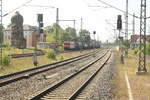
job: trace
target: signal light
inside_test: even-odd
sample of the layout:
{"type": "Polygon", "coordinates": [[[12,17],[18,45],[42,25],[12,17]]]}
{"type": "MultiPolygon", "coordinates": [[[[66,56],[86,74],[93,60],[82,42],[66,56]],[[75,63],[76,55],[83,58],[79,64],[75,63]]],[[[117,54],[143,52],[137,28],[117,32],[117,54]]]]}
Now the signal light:
{"type": "Polygon", "coordinates": [[[43,28],[44,24],[43,23],[43,14],[37,14],[37,20],[39,24],[39,33],[42,34],[44,32],[42,28],[43,28]]]}
{"type": "Polygon", "coordinates": [[[37,18],[38,16],[37,21],[39,22],[43,22],[43,14],[37,14],[37,18]]]}
{"type": "Polygon", "coordinates": [[[120,30],[122,29],[122,22],[121,15],[118,15],[117,24],[117,29],[120,30]]]}
{"type": "Polygon", "coordinates": [[[96,31],[93,31],[93,34],[96,34],[96,31]]]}

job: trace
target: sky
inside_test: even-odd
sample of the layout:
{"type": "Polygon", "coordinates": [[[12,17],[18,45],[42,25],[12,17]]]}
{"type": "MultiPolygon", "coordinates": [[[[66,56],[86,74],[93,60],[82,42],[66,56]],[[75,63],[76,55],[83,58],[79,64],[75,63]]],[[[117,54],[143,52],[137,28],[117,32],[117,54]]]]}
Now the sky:
{"type": "MultiPolygon", "coordinates": [[[[59,19],[62,20],[76,20],[76,28],[78,32],[80,30],[81,22],[81,16],[83,19],[83,29],[87,29],[91,32],[91,36],[93,39],[93,31],[96,31],[97,40],[98,39],[104,42],[108,40],[109,41],[113,41],[116,34],[118,34],[117,30],[115,34],[113,29],[116,29],[116,25],[117,15],[122,15],[122,19],[124,23],[125,21],[125,14],[115,9],[109,7],[103,4],[97,0],[32,0],[31,2],[26,5],[31,5],[50,6],[48,7],[38,7],[24,6],[18,9],[17,9],[24,18],[24,24],[27,24],[37,26],[37,15],[38,13],[42,13],[44,18],[44,26],[52,25],[52,24],[56,22],[56,8],[59,8],[59,19]],[[100,6],[98,7],[91,7],[93,6],[100,6]]],[[[30,0],[3,0],[3,15],[9,12],[30,0]]],[[[134,13],[138,16],[140,16],[140,0],[129,0],[129,13],[134,13]]],[[[125,11],[126,7],[126,0],[102,0],[116,7],[125,11]]],[[[3,23],[6,27],[10,22],[11,24],[11,16],[13,16],[15,12],[15,11],[4,17],[3,18],[3,23]]],[[[73,22],[61,22],[59,23],[62,28],[73,27],[73,22]]],[[[129,15],[129,33],[132,33],[132,21],[133,17],[129,15]]],[[[139,32],[139,27],[140,20],[136,18],[136,30],[135,28],[137,35],[139,32]]],[[[150,16],[150,12],[149,14],[150,8],[150,4],[149,0],[147,0],[147,16],[150,16]]],[[[149,34],[149,27],[150,25],[149,20],[147,20],[147,34],[149,34]]],[[[123,29],[125,29],[125,25],[123,23],[123,29]]]]}

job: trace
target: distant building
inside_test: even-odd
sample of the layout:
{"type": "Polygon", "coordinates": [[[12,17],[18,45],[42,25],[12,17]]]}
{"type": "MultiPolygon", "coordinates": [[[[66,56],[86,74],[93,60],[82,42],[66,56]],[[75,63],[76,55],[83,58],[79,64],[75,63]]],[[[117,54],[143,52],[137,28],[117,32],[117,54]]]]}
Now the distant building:
{"type": "Polygon", "coordinates": [[[11,45],[11,33],[12,33],[11,29],[11,25],[8,25],[6,29],[4,31],[4,35],[3,39],[4,37],[4,42],[9,43],[7,44],[11,45]]]}
{"type": "MultiPolygon", "coordinates": [[[[40,37],[39,33],[38,32],[38,27],[29,25],[23,25],[24,38],[26,39],[26,47],[28,48],[35,47],[37,43],[37,42],[41,42],[41,41],[40,37]]],[[[12,30],[11,29],[11,25],[8,25],[8,26],[4,32],[4,42],[9,43],[10,46],[11,44],[11,34],[12,30]]],[[[46,40],[46,37],[45,34],[43,38],[45,39],[43,39],[44,41],[42,41],[43,42],[46,40]]]]}
{"type": "MultiPolygon", "coordinates": [[[[135,47],[139,46],[140,42],[140,35],[138,35],[134,34],[136,35],[131,35],[131,40],[130,47],[133,48],[137,48],[135,47]]],[[[150,35],[146,35],[146,42],[150,42],[150,35]]],[[[143,34],[141,37],[142,38],[142,42],[143,42],[144,36],[143,34]]]]}
{"type": "Polygon", "coordinates": [[[35,47],[36,46],[36,42],[39,42],[40,41],[38,31],[38,27],[34,26],[26,25],[24,25],[23,29],[24,27],[24,37],[26,40],[27,48],[35,47]]]}

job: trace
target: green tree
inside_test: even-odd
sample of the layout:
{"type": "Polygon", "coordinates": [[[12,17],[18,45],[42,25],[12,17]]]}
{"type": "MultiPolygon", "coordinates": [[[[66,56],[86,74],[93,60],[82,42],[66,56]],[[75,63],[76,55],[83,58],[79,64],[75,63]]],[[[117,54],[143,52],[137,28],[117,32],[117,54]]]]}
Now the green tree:
{"type": "Polygon", "coordinates": [[[46,42],[56,42],[55,35],[56,34],[47,34],[46,37],[46,42]]]}
{"type": "Polygon", "coordinates": [[[62,43],[64,41],[76,41],[77,39],[76,30],[73,28],[69,27],[64,30],[60,30],[61,36],[62,43]]]}
{"type": "Polygon", "coordinates": [[[62,29],[60,26],[55,23],[51,26],[49,26],[45,27],[46,35],[46,41],[49,42],[57,42],[55,41],[59,42],[59,37],[61,36],[59,36],[62,29]],[[57,33],[59,34],[56,35],[56,28],[58,32],[57,33]],[[58,36],[57,37],[57,35],[58,35],[58,36]]]}
{"type": "Polygon", "coordinates": [[[76,29],[69,27],[65,29],[61,28],[60,26],[55,23],[51,26],[49,26],[45,27],[46,35],[47,33],[46,37],[46,41],[49,42],[59,42],[57,43],[61,44],[65,41],[78,41],[82,40],[82,42],[90,42],[91,40],[90,33],[89,31],[85,29],[79,32],[79,36],[77,36],[76,29]],[[56,34],[56,29],[57,31],[58,34],[56,34]]]}
{"type": "Polygon", "coordinates": [[[79,36],[80,34],[80,39],[81,41],[89,43],[91,41],[90,32],[88,30],[85,29],[81,31],[80,29],[79,36]]]}
{"type": "Polygon", "coordinates": [[[48,26],[44,28],[47,34],[48,33],[54,33],[55,30],[53,26],[48,26]]]}
{"type": "Polygon", "coordinates": [[[80,30],[79,35],[82,36],[86,35],[90,35],[90,32],[88,30],[84,29],[82,30],[80,30]]]}
{"type": "Polygon", "coordinates": [[[65,29],[66,33],[68,36],[70,41],[77,41],[77,37],[76,30],[73,28],[69,27],[65,29]]]}

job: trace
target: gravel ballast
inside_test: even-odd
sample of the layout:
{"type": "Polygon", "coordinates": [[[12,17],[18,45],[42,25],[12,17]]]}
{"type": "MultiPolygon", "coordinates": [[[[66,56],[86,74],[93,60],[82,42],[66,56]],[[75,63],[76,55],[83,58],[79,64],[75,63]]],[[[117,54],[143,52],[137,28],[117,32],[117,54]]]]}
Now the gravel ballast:
{"type": "Polygon", "coordinates": [[[114,56],[112,52],[112,55],[110,59],[107,63],[107,65],[105,65],[102,69],[96,76],[92,81],[82,92],[77,99],[77,100],[82,98],[84,100],[112,100],[113,96],[112,91],[112,81],[114,77],[115,68],[114,61],[114,56]]]}

